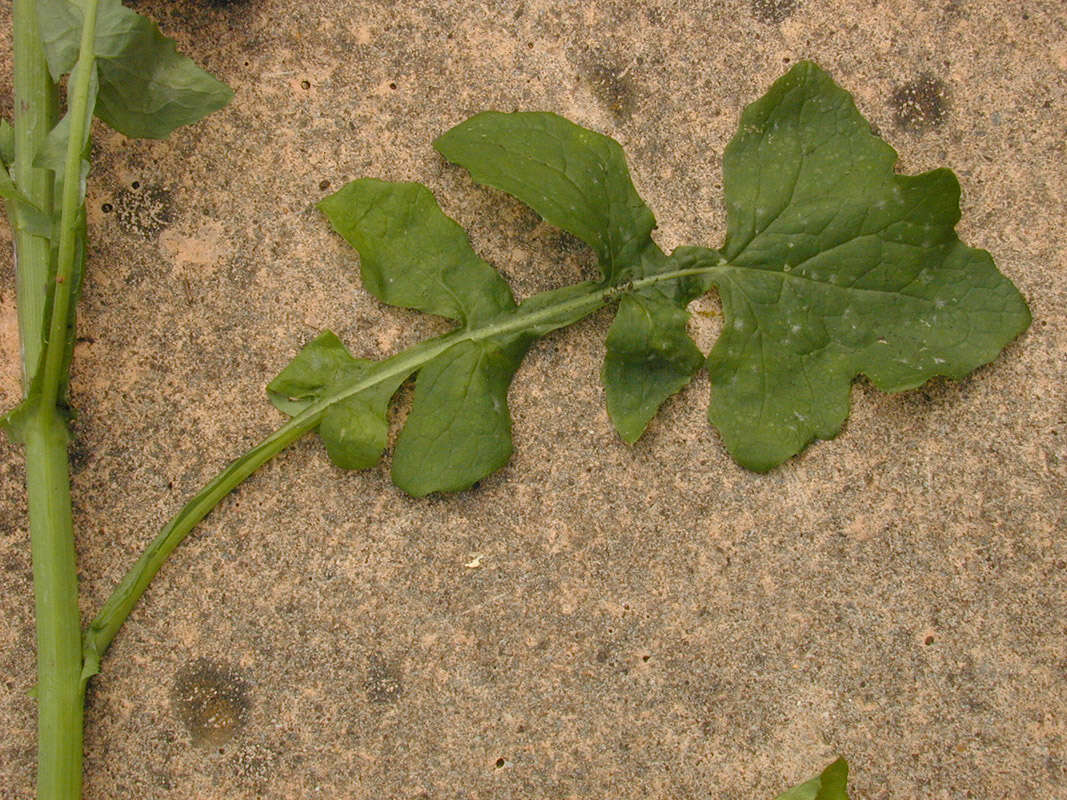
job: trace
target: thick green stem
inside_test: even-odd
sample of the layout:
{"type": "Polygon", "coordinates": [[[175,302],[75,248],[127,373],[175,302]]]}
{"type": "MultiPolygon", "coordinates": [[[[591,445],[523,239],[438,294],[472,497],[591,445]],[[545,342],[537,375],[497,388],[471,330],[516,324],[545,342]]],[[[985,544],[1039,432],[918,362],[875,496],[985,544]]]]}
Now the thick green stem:
{"type": "Polygon", "coordinates": [[[36,607],[38,678],[38,766],[37,787],[39,800],[75,800],[81,796],[82,774],[82,719],[84,702],[80,621],[77,597],[77,580],[67,456],[67,432],[64,421],[53,408],[41,408],[27,423],[24,430],[34,586],[36,607]]]}
{"type": "MultiPolygon", "coordinates": [[[[65,192],[59,246],[69,265],[59,265],[55,277],[60,285],[54,293],[50,335],[46,334],[48,285],[53,273],[51,241],[29,233],[23,209],[14,208],[17,276],[16,287],[23,358],[24,392],[30,404],[20,431],[26,447],[26,472],[34,582],[38,656],[38,800],[76,800],[81,797],[83,703],[82,656],[76,560],[71,509],[66,422],[56,406],[63,373],[70,277],[77,246],[74,221],[80,206],[80,145],[72,168],[69,156],[65,176],[69,191],[65,192]],[[30,392],[37,385],[40,395],[30,392]]],[[[31,0],[16,0],[13,13],[15,54],[15,153],[14,178],[19,189],[49,217],[54,213],[53,172],[34,168],[33,163],[56,119],[56,89],[49,74],[40,42],[36,3],[31,0]]],[[[82,43],[87,75],[92,63],[96,3],[91,0],[85,6],[86,25],[82,43]]],[[[72,110],[87,109],[89,82],[79,80],[70,97],[72,110]]]]}

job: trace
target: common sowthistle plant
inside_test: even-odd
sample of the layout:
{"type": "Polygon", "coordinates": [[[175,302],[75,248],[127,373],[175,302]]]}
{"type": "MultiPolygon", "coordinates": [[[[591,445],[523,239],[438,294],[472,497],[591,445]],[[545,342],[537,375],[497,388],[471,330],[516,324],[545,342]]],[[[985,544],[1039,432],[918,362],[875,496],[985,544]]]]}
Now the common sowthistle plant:
{"type": "MultiPolygon", "coordinates": [[[[895,152],[872,132],[847,93],[812,63],[799,63],[747,109],[723,159],[728,231],[722,248],[682,247],[667,255],[653,241],[654,218],[632,185],[622,150],[615,141],[548,113],[481,113],[439,137],[434,147],[481,183],[509,193],[594,249],[602,278],[538,294],[517,304],[501,275],[473,252],[462,229],[443,214],[425,186],[361,179],[347,185],[319,205],[337,232],[359,251],[364,288],[384,302],[453,319],[454,329],[381,361],[356,360],[329,331],[310,342],[268,386],[271,401],[292,418],[216,476],[165,526],[84,630],[79,619],[68,469],[68,374],[85,252],[85,193],[92,114],[128,136],[158,138],[225,105],[231,92],[184,57],[146,20],[114,0],[14,0],[15,124],[0,123],[0,191],[15,235],[24,401],[3,419],[8,432],[25,447],[38,636],[39,798],[80,797],[84,692],[106,649],[169,553],[237,485],[300,436],[316,430],[334,463],[347,470],[376,465],[387,443],[389,402],[403,382],[417,375],[413,406],[392,451],[392,476],[398,487],[415,496],[466,489],[508,461],[511,445],[507,395],[511,379],[532,342],[607,305],[617,305],[602,373],[609,414],[623,440],[635,442],[663,402],[706,366],[713,387],[709,415],[735,460],[756,472],[771,469],[815,440],[836,436],[847,414],[851,380],[861,373],[886,392],[910,389],[937,375],[957,378],[989,361],[1030,323],[1026,305],[986,252],[966,247],[954,233],[959,216],[959,184],[947,169],[910,177],[894,174],[895,152]],[[687,335],[687,304],[714,287],[723,301],[724,329],[707,358],[687,335]],[[67,75],[66,113],[60,118],[58,82],[67,75]]],[[[845,799],[847,767],[840,759],[815,778],[781,795],[786,800],[845,799]]]]}

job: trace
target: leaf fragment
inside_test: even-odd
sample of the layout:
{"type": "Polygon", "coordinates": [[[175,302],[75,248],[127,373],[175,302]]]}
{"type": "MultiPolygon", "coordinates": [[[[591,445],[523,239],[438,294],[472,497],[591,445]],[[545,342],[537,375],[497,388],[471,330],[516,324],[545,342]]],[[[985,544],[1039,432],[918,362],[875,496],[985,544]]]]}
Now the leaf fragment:
{"type": "Polygon", "coordinates": [[[15,156],[15,134],[13,126],[5,119],[0,119],[0,161],[7,170],[14,164],[15,156]]]}
{"type": "Polygon", "coordinates": [[[12,217],[12,222],[36,236],[51,238],[53,231],[53,219],[45,213],[15,186],[10,174],[6,165],[0,164],[0,197],[9,202],[17,217],[12,217]]]}
{"type": "Polygon", "coordinates": [[[607,338],[607,350],[602,373],[608,411],[621,437],[630,445],[637,440],[664,400],[684,387],[704,364],[704,357],[686,332],[687,312],[665,298],[637,295],[623,296],[607,338]]]}
{"type": "MultiPolygon", "coordinates": [[[[62,197],[66,160],[72,120],[73,109],[69,109],[50,131],[39,151],[35,154],[34,163],[35,167],[54,171],[54,197],[62,197]]],[[[79,205],[83,204],[87,188],[86,182],[90,169],[90,150],[91,120],[94,107],[99,96],[99,72],[97,66],[92,65],[89,81],[87,110],[80,148],[79,183],[79,205]]],[[[71,84],[76,83],[81,65],[76,65],[70,79],[71,84]]]]}
{"type": "Polygon", "coordinates": [[[354,358],[336,335],[330,331],[325,331],[303,347],[288,365],[270,383],[267,388],[269,399],[274,406],[287,415],[294,416],[304,411],[318,399],[326,394],[329,388],[352,374],[361,372],[364,365],[354,358]]]}
{"type": "Polygon", "coordinates": [[[844,758],[840,758],[827,767],[816,777],[790,789],[778,796],[775,800],[849,800],[847,790],[848,765],[844,758]]]}

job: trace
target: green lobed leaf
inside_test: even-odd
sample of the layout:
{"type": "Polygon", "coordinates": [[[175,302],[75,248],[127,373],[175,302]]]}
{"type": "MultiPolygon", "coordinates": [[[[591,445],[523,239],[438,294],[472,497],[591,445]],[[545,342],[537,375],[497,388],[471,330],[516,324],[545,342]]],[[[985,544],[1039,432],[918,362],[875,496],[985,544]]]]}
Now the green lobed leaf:
{"type": "Polygon", "coordinates": [[[437,491],[456,491],[467,489],[477,481],[506,464],[512,452],[511,424],[506,395],[512,378],[533,339],[525,336],[506,341],[461,341],[420,369],[416,384],[413,407],[397,440],[393,456],[392,477],[395,484],[413,496],[422,496],[437,491]]]}
{"type": "Polygon", "coordinates": [[[516,306],[509,288],[497,271],[474,253],[462,228],[440,210],[431,192],[420,184],[361,179],[349,183],[319,203],[334,229],[360,252],[363,286],[382,302],[444,316],[466,325],[482,322],[516,306]]]}
{"type": "MultiPolygon", "coordinates": [[[[737,460],[754,469],[768,469],[815,438],[834,435],[846,415],[850,380],[862,371],[884,390],[909,388],[936,374],[958,376],[989,359],[1030,321],[1026,306],[986,253],[963,246],[953,230],[959,218],[959,187],[946,169],[913,177],[893,175],[894,152],[872,134],[847,95],[814,65],[801,63],[746,112],[725,157],[729,235],[722,251],[691,247],[664,256],[640,222],[642,214],[619,216],[635,196],[617,144],[550,115],[478,115],[489,127],[465,125],[437,140],[442,153],[470,167],[477,177],[523,196],[544,179],[549,190],[528,195],[560,225],[585,232],[607,261],[604,282],[565,287],[528,299],[516,308],[500,275],[473,253],[461,228],[442,214],[426,188],[359,180],[322,203],[335,228],[361,252],[365,284],[382,300],[456,318],[461,327],[423,345],[425,357],[397,356],[405,374],[419,369],[413,409],[396,444],[393,481],[413,495],[464,489],[505,463],[511,451],[507,387],[531,341],[618,298],[622,303],[608,338],[604,375],[609,411],[626,441],[636,440],[664,398],[685,384],[704,360],[686,334],[686,303],[714,284],[724,303],[725,329],[707,361],[714,385],[710,415],[737,460]],[[621,194],[585,192],[568,171],[577,163],[602,178],[610,165],[621,194]],[[631,239],[611,228],[620,218],[631,239]],[[552,141],[557,162],[545,161],[552,141]]],[[[354,414],[345,425],[365,424],[354,414]]],[[[385,395],[376,414],[384,420],[385,395]]]]}
{"type": "Polygon", "coordinates": [[[779,795],[775,800],[848,800],[847,787],[848,766],[844,758],[840,758],[823,770],[820,775],[779,795]]]}
{"type": "MultiPolygon", "coordinates": [[[[396,442],[392,466],[393,482],[414,496],[464,489],[506,463],[512,450],[506,393],[512,377],[536,332],[537,325],[519,335],[484,332],[493,321],[518,313],[509,288],[498,272],[474,253],[462,228],[441,212],[429,190],[420,185],[364,179],[350,183],[319,204],[336,231],[359,251],[364,286],[382,301],[448,317],[461,323],[453,337],[472,332],[441,352],[412,368],[418,370],[413,407],[396,442]]],[[[547,330],[573,320],[561,311],[562,320],[547,318],[538,325],[547,330]]],[[[345,423],[355,429],[361,421],[352,414],[345,423]]],[[[329,434],[325,419],[319,434],[329,434]]],[[[336,360],[336,354],[323,354],[321,358],[336,360]]]]}
{"type": "Polygon", "coordinates": [[[607,350],[602,373],[608,411],[621,437],[630,444],[637,440],[664,400],[685,386],[703,365],[704,357],[685,331],[689,314],[667,299],[648,296],[631,295],[623,297],[607,338],[607,350]]]}
{"type": "MultiPolygon", "coordinates": [[[[376,465],[387,443],[388,427],[387,412],[390,399],[407,375],[399,374],[372,385],[365,390],[334,403],[327,409],[317,429],[332,461],[342,469],[365,469],[376,465]]],[[[340,388],[370,377],[386,363],[353,358],[334,333],[327,331],[308,344],[268,386],[269,399],[278,409],[291,416],[299,414],[316,401],[340,388]]]]}
{"type": "MultiPolygon", "coordinates": [[[[633,186],[622,148],[617,142],[551,113],[527,112],[509,113],[483,112],[453,128],[437,139],[433,146],[449,160],[468,169],[476,181],[505,191],[534,208],[545,220],[577,236],[596,250],[606,284],[618,287],[629,281],[668,271],[673,265],[650,238],[656,220],[633,186]]],[[[627,443],[635,441],[665,399],[684,387],[704,362],[687,335],[685,305],[707,289],[707,284],[693,279],[675,281],[648,292],[645,304],[624,303],[608,337],[602,378],[608,400],[608,411],[616,428],[627,443]],[[639,306],[659,311],[642,316],[640,332],[627,332],[639,306]],[[655,366],[650,374],[637,366],[643,363],[655,366]]]]}
{"type": "MultiPolygon", "coordinates": [[[[96,31],[96,61],[99,72],[99,92],[94,113],[111,127],[128,136],[138,138],[164,138],[175,128],[195,122],[230,102],[232,90],[177,52],[174,41],[163,36],[154,23],[122,5],[121,0],[99,0],[96,31]]],[[[50,71],[55,81],[73,69],[78,57],[83,16],[80,3],[75,0],[38,0],[39,25],[50,71]]]]}
{"type": "Polygon", "coordinates": [[[622,148],[612,139],[584,128],[554,114],[539,112],[482,112],[451,129],[434,141],[434,147],[447,159],[468,169],[475,181],[505,191],[530,206],[548,222],[575,235],[594,249],[598,256],[606,281],[612,283],[624,278],[626,271],[638,261],[656,222],[632,184],[622,148]]]}
{"type": "MultiPolygon", "coordinates": [[[[713,389],[709,415],[735,459],[748,468],[764,472],[798,452],[813,439],[836,436],[847,414],[851,379],[862,372],[883,391],[910,389],[937,375],[958,378],[995,357],[1002,347],[1027,327],[1031,316],[1015,286],[997,271],[989,254],[963,245],[953,229],[959,218],[959,185],[950,170],[937,170],[915,176],[894,175],[895,151],[874,135],[849,96],[813,63],[799,63],[742,113],[740,129],[723,154],[728,230],[722,256],[728,261],[712,272],[724,307],[724,330],[707,360],[713,389]]],[[[688,248],[679,255],[693,264],[715,265],[721,254],[688,248]]]]}

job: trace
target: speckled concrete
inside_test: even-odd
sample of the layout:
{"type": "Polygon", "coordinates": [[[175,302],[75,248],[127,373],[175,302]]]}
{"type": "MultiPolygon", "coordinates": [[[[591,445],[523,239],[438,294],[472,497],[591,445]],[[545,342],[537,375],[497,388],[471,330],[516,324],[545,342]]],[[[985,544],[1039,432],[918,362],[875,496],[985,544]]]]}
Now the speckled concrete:
{"type": "MultiPolygon", "coordinates": [[[[359,356],[377,357],[441,329],[437,320],[384,307],[361,291],[353,252],[332,234],[312,204],[350,178],[365,176],[425,181],[523,297],[591,272],[590,254],[515,202],[478,187],[431,151],[431,138],[481,108],[553,110],[617,138],[630,154],[636,185],[659,218],[661,246],[722,241],[721,154],[742,109],[797,59],[813,58],[829,70],[900,153],[903,171],[951,166],[963,183],[964,240],[988,249],[1031,302],[1035,325],[996,362],[964,380],[888,397],[859,380],[846,433],[762,477],[736,467],[704,420],[705,378],[674,399],[633,449],[612,434],[597,377],[609,315],[601,314],[534,347],[511,391],[517,453],[509,466],[469,493],[416,501],[390,487],[386,467],[348,475],[333,468],[314,439],[300,442],[231,497],[174,556],[114,644],[89,695],[86,752],[86,798],[769,798],[840,754],[852,762],[854,799],[1067,798],[1067,503],[1067,244],[1067,11],[1059,0],[767,0],[338,2],[155,0],[136,4],[237,91],[231,107],[165,142],[133,142],[98,128],[90,197],[91,257],[73,385],[79,415],[72,455],[85,614],[92,612],[160,524],[209,476],[281,421],[264,397],[263,385],[321,328],[333,328],[359,356]]],[[[4,442],[0,463],[0,798],[31,797],[34,737],[32,604],[20,452],[4,442]]],[[[12,270],[6,231],[0,273],[0,402],[18,397],[12,270]]],[[[0,109],[10,112],[9,6],[4,6],[0,109]]],[[[698,338],[711,342],[716,318],[697,316],[698,338]]]]}

